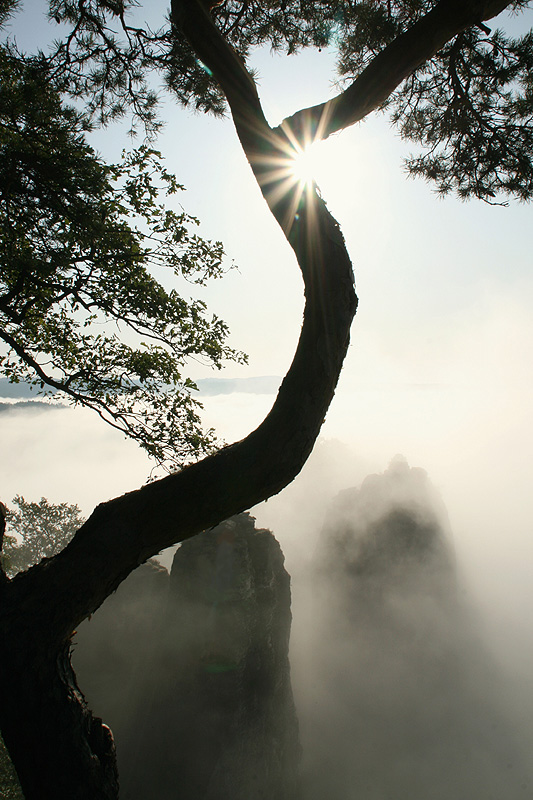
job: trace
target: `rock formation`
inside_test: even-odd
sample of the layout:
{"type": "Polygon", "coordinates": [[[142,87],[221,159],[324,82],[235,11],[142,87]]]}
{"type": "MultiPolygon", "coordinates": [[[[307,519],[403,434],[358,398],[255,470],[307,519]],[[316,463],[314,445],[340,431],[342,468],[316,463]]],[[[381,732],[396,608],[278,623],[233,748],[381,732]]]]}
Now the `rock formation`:
{"type": "Polygon", "coordinates": [[[135,748],[128,754],[130,779],[124,782],[123,800],[144,800],[148,798],[189,800],[294,800],[298,794],[297,776],[299,756],[298,726],[292,697],[288,656],[290,624],[290,581],[279,545],[269,530],[255,530],[253,517],[244,513],[182,544],[175,556],[171,573],[168,601],[143,693],[146,700],[135,726],[137,737],[135,748]]]}
{"type": "MultiPolygon", "coordinates": [[[[411,469],[403,457],[396,457],[384,474],[369,476],[359,488],[341,492],[329,511],[316,555],[309,601],[313,622],[308,638],[302,689],[297,693],[304,751],[305,800],[338,800],[404,798],[411,800],[462,800],[485,797],[520,800],[530,797],[531,787],[522,769],[519,748],[499,706],[499,676],[478,635],[456,571],[444,508],[423,470],[411,469]]],[[[292,674],[295,681],[302,678],[302,668],[292,674]]]]}
{"type": "Polygon", "coordinates": [[[338,590],[330,595],[330,610],[341,626],[350,625],[361,615],[371,614],[376,622],[394,624],[399,608],[397,604],[398,594],[405,592],[411,597],[419,593],[427,600],[428,594],[448,606],[455,603],[456,575],[454,558],[449,535],[446,510],[423,469],[410,468],[403,456],[396,456],[383,474],[369,475],[359,488],[351,488],[340,493],[329,508],[314,559],[314,575],[325,592],[332,587],[338,590]]]}

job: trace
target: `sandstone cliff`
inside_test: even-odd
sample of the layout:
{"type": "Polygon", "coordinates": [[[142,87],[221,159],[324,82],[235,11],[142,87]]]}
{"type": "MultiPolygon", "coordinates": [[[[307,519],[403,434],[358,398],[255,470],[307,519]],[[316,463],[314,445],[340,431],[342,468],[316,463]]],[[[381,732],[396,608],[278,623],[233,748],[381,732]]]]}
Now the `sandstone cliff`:
{"type": "Polygon", "coordinates": [[[171,572],[168,601],[144,689],[145,702],[136,724],[136,750],[128,755],[130,779],[125,784],[124,798],[139,800],[152,796],[164,800],[259,800],[263,799],[292,800],[298,796],[298,772],[299,751],[298,728],[292,696],[288,655],[290,624],[290,583],[279,544],[268,530],[256,530],[252,516],[242,514],[183,544],[176,553],[171,572]]]}

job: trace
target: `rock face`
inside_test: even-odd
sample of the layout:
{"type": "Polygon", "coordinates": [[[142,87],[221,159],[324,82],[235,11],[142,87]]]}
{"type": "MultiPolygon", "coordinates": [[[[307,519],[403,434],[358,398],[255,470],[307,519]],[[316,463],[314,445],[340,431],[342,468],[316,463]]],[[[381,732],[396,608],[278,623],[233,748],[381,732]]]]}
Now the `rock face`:
{"type": "MultiPolygon", "coordinates": [[[[314,559],[314,573],[325,591],[330,592],[331,608],[341,626],[352,625],[363,615],[371,615],[375,624],[396,624],[399,612],[405,625],[405,608],[398,606],[398,595],[407,594],[413,601],[417,595],[422,595],[426,603],[430,597],[446,606],[448,612],[455,603],[456,575],[454,558],[450,544],[446,511],[423,469],[409,467],[403,456],[396,456],[385,473],[367,476],[360,488],[348,489],[340,493],[329,508],[314,559]]],[[[417,615],[416,625],[421,624],[417,615]]]]}
{"type": "Polygon", "coordinates": [[[255,530],[253,517],[243,513],[212,530],[183,543],[175,555],[170,580],[168,602],[144,691],[147,701],[138,718],[136,748],[129,755],[131,779],[124,783],[123,800],[167,799],[194,800],[294,800],[298,795],[299,736],[291,688],[288,655],[290,624],[290,581],[279,545],[269,530],[255,530]]]}
{"type": "Polygon", "coordinates": [[[526,800],[532,788],[520,765],[521,757],[509,725],[499,707],[499,677],[481,642],[458,580],[443,507],[423,470],[410,469],[404,458],[396,457],[384,474],[369,476],[358,489],[345,490],[334,502],[327,517],[315,559],[309,602],[313,623],[308,635],[305,682],[297,694],[304,751],[305,800],[338,800],[402,798],[413,800],[457,800],[486,797],[526,800]]]}

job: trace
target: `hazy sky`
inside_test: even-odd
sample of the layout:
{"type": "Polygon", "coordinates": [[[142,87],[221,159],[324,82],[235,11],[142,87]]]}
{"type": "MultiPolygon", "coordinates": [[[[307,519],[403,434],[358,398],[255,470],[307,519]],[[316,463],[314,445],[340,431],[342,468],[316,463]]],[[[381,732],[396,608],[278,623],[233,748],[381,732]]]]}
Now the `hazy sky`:
{"type": "MultiPolygon", "coordinates": [[[[395,453],[402,452],[411,464],[427,469],[448,507],[459,555],[480,603],[489,609],[492,636],[521,640],[520,658],[513,654],[513,664],[527,682],[533,656],[529,621],[533,613],[530,579],[533,556],[532,428],[533,280],[531,265],[531,207],[512,202],[508,208],[437,198],[429,185],[406,178],[401,157],[409,152],[383,117],[374,117],[328,141],[318,181],[328,205],[341,224],[353,261],[360,302],[346,365],[323,431],[324,439],[337,441],[323,448],[295,486],[257,511],[260,524],[271,524],[290,558],[311,548],[321,521],[325,496],[374,470],[382,471],[395,453]],[[295,529],[297,518],[306,520],[305,531],[295,529]]],[[[233,344],[251,355],[248,369],[231,365],[222,377],[283,375],[291,360],[301,324],[302,284],[293,255],[265,206],[229,122],[197,116],[166,103],[167,126],[159,142],[170,167],[187,187],[182,205],[202,220],[202,234],[222,241],[238,268],[204,292],[212,310],[228,321],[233,344]]],[[[2,499],[9,502],[15,493],[79,503],[87,514],[97,502],[142,484],[149,468],[143,454],[85,411],[1,412],[0,486],[2,499]]],[[[335,66],[329,53],[310,53],[288,58],[261,52],[253,60],[265,109],[271,123],[332,93],[335,66]]],[[[266,413],[274,396],[238,393],[205,397],[205,418],[228,441],[246,434],[266,413]]],[[[22,4],[30,13],[12,25],[22,45],[48,36],[37,0],[22,4]]],[[[108,158],[115,158],[128,142],[113,129],[95,136],[96,147],[108,158]]],[[[195,365],[191,376],[204,379],[213,375],[195,365]]]]}

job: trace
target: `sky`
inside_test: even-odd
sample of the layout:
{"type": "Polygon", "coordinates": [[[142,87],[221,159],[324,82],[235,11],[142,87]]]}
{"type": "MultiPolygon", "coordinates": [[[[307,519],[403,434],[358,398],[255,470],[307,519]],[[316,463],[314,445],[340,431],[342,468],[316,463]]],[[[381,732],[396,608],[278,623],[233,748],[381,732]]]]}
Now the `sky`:
{"type": "MultiPolygon", "coordinates": [[[[353,263],[360,302],[348,357],[315,454],[293,487],[253,511],[260,524],[272,527],[286,554],[288,567],[312,553],[328,502],[336,491],[361,481],[368,472],[382,472],[396,453],[402,453],[412,466],[425,468],[447,506],[459,562],[497,655],[524,686],[533,683],[533,643],[530,630],[533,602],[530,577],[533,561],[532,425],[533,361],[531,207],[512,202],[507,208],[437,198],[429,184],[407,178],[401,161],[410,151],[383,117],[375,116],[326,142],[317,180],[328,206],[341,225],[353,263]]],[[[201,234],[222,241],[236,267],[202,294],[212,310],[229,323],[232,344],[250,354],[248,367],[230,365],[220,376],[194,364],[191,377],[235,379],[235,391],[203,395],[205,421],[228,443],[245,435],[259,423],[274,401],[274,387],[290,364],[300,330],[303,305],[302,283],[294,257],[259,193],[229,119],[216,121],[165,103],[166,125],[158,144],[179,181],[188,188],[181,200],[186,210],[202,219],[201,234]],[[267,376],[267,391],[253,393],[245,380],[267,376]]],[[[88,516],[95,504],[142,485],[151,467],[139,449],[83,409],[1,408],[0,496],[8,504],[14,495],[78,503],[88,516]]],[[[284,116],[334,94],[334,63],[330,52],[284,57],[261,51],[250,62],[258,73],[259,92],[269,121],[276,125],[284,116]]],[[[23,3],[24,15],[12,24],[20,44],[30,46],[48,36],[38,0],[23,3]]],[[[116,158],[128,143],[120,128],[97,133],[93,143],[107,159],[116,158]]]]}

